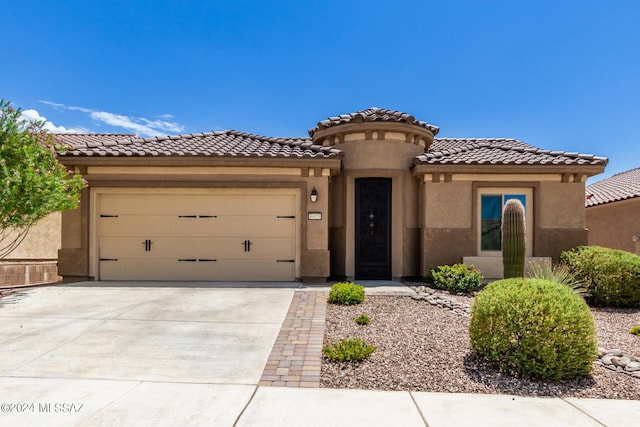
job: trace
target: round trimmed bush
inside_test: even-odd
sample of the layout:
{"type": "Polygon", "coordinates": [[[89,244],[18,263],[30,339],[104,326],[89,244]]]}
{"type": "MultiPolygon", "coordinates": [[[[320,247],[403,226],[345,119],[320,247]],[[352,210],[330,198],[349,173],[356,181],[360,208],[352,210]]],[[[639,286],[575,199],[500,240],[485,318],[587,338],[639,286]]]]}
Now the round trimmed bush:
{"type": "Polygon", "coordinates": [[[556,381],[588,375],[597,356],[597,346],[594,320],[585,301],[568,287],[548,280],[514,278],[497,281],[490,284],[476,296],[471,309],[470,340],[472,350],[490,361],[502,372],[518,377],[556,381]]]}
{"type": "Polygon", "coordinates": [[[433,279],[433,283],[436,288],[447,290],[452,294],[469,294],[479,289],[482,285],[483,276],[479,270],[475,269],[473,265],[456,264],[452,265],[445,265],[439,266],[435,269],[431,270],[431,276],[433,279]]]}
{"type": "Polygon", "coordinates": [[[343,305],[354,305],[362,303],[365,298],[365,294],[364,287],[354,283],[340,282],[331,286],[327,303],[343,305]]]}
{"type": "Polygon", "coordinates": [[[585,282],[589,295],[586,300],[593,306],[618,307],[640,307],[640,257],[629,252],[596,246],[580,246],[570,251],[561,252],[560,260],[570,268],[577,278],[585,282]]]}

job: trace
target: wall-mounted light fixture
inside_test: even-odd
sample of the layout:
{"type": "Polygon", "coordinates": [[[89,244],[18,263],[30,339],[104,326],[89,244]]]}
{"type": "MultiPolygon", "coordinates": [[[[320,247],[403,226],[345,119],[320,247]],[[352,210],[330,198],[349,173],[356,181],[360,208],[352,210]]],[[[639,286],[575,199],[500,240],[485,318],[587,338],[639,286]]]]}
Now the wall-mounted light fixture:
{"type": "Polygon", "coordinates": [[[318,198],[318,193],[315,187],[314,187],[311,192],[310,195],[311,202],[316,202],[318,198]]]}

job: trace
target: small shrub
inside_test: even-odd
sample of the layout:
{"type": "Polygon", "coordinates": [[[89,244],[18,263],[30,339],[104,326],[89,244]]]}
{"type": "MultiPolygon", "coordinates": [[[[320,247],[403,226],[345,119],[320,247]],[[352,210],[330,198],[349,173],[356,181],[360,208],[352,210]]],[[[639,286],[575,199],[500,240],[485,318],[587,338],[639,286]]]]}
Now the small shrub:
{"type": "Polygon", "coordinates": [[[592,305],[614,307],[640,307],[640,257],[629,252],[595,246],[581,246],[569,251],[562,252],[560,258],[578,278],[586,283],[589,294],[587,301],[592,305]]]}
{"type": "Polygon", "coordinates": [[[354,305],[362,303],[365,298],[365,292],[363,286],[352,283],[341,282],[335,284],[330,287],[330,291],[327,303],[343,305],[354,305]]]}
{"type": "Polygon", "coordinates": [[[366,358],[378,349],[373,345],[360,338],[348,338],[325,346],[323,349],[323,354],[332,361],[347,362],[355,362],[360,361],[366,358]]]}
{"type": "Polygon", "coordinates": [[[431,274],[433,278],[435,287],[439,289],[446,289],[452,294],[468,294],[480,288],[481,286],[483,277],[480,271],[475,269],[473,265],[467,266],[463,264],[456,264],[452,265],[438,266],[435,270],[431,270],[431,274]]]}
{"type": "Polygon", "coordinates": [[[551,263],[542,261],[529,263],[529,270],[527,276],[530,278],[547,280],[567,286],[571,289],[578,295],[585,298],[589,295],[585,281],[580,279],[566,264],[558,264],[552,265],[551,263]]]}
{"type": "Polygon", "coordinates": [[[640,326],[633,326],[630,331],[631,334],[635,335],[640,336],[640,326]]]}
{"type": "Polygon", "coordinates": [[[594,320],[585,301],[566,286],[547,280],[514,278],[497,281],[490,284],[476,296],[471,309],[470,340],[472,350],[490,361],[502,372],[519,377],[556,381],[588,375],[597,356],[597,352],[594,320]]]}
{"type": "Polygon", "coordinates": [[[367,325],[371,322],[371,318],[365,313],[363,313],[355,319],[355,322],[359,325],[367,325]]]}

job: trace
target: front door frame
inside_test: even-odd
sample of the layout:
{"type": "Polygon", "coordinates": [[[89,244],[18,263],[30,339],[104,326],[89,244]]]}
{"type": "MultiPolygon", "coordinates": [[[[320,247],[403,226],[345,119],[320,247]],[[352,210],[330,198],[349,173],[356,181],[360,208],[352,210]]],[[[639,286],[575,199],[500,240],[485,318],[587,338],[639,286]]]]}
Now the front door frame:
{"type": "MultiPolygon", "coordinates": [[[[390,280],[392,277],[393,265],[392,261],[393,231],[393,179],[385,177],[362,177],[354,179],[354,247],[355,251],[354,256],[354,273],[355,279],[374,280],[390,280]],[[380,194],[383,198],[382,202],[385,215],[384,222],[382,229],[382,238],[386,246],[384,249],[384,256],[385,260],[380,267],[385,271],[378,274],[374,274],[375,277],[363,277],[364,271],[364,267],[359,263],[364,261],[360,258],[359,237],[361,233],[360,227],[368,227],[369,223],[360,215],[361,203],[360,191],[362,191],[360,186],[369,183],[375,183],[384,184],[380,194]]],[[[380,213],[377,219],[375,217],[370,220],[372,225],[377,222],[377,226],[380,227],[380,213]]]]}

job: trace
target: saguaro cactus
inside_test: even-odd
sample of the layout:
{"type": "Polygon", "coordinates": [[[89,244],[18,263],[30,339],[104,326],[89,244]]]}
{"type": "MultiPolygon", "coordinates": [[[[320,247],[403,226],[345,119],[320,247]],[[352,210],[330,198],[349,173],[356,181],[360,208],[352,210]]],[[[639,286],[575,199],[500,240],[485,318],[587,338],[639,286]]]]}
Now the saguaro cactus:
{"type": "Polygon", "coordinates": [[[524,207],[520,201],[515,199],[509,199],[505,205],[502,217],[502,242],[503,264],[504,278],[524,277],[525,250],[525,218],[524,207]]]}

